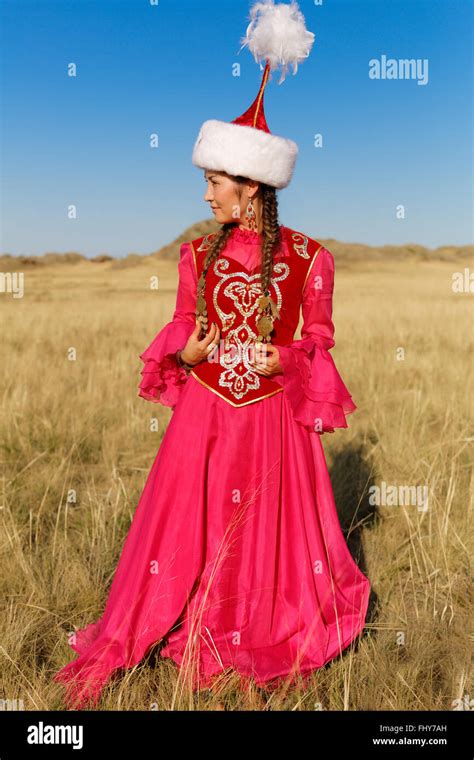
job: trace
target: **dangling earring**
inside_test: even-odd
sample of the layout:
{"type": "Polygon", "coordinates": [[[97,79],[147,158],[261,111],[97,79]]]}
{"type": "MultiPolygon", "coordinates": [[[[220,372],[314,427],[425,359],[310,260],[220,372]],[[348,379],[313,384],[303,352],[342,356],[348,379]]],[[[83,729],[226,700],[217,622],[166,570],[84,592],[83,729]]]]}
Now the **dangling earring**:
{"type": "Polygon", "coordinates": [[[253,206],[252,199],[249,199],[245,214],[245,218],[249,229],[253,231],[257,232],[258,230],[257,220],[255,210],[253,206]]]}

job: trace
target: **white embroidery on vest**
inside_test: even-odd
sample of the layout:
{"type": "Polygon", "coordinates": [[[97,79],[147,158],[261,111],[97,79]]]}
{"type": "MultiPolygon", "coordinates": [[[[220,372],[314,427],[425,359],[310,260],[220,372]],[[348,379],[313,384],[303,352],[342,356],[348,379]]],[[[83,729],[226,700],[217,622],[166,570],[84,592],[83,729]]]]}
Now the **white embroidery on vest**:
{"type": "MultiPolygon", "coordinates": [[[[251,275],[244,271],[225,273],[231,263],[223,257],[219,257],[214,263],[213,270],[216,276],[220,279],[213,292],[213,303],[222,323],[222,331],[229,331],[225,338],[225,350],[220,352],[219,362],[223,369],[219,378],[219,385],[227,388],[236,399],[240,399],[250,390],[254,390],[260,388],[260,377],[249,362],[254,358],[254,347],[257,342],[257,335],[247,321],[253,316],[258,308],[258,299],[262,294],[260,273],[251,275]],[[224,312],[219,303],[219,294],[224,295],[232,301],[236,310],[229,313],[224,312]],[[243,319],[236,328],[232,329],[237,317],[237,311],[243,319]]],[[[291,271],[287,263],[280,262],[275,264],[273,270],[275,274],[270,280],[274,289],[278,309],[281,309],[283,299],[278,283],[287,278],[291,271]]]]}

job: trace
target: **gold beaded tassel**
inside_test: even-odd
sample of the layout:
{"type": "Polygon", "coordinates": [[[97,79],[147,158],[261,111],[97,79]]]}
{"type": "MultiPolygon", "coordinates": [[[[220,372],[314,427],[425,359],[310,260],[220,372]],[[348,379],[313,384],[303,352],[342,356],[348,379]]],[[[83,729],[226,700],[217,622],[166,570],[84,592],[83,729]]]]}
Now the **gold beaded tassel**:
{"type": "Polygon", "coordinates": [[[204,270],[198,283],[198,294],[196,306],[196,317],[201,323],[201,332],[207,333],[208,327],[208,319],[207,306],[205,298],[205,291],[206,281],[205,276],[206,272],[204,270]]]}
{"type": "Polygon", "coordinates": [[[279,318],[279,311],[274,301],[269,295],[268,289],[259,299],[258,304],[258,313],[262,316],[258,317],[257,326],[259,333],[257,340],[260,342],[264,341],[268,343],[271,341],[270,333],[272,332],[274,320],[279,318]]]}

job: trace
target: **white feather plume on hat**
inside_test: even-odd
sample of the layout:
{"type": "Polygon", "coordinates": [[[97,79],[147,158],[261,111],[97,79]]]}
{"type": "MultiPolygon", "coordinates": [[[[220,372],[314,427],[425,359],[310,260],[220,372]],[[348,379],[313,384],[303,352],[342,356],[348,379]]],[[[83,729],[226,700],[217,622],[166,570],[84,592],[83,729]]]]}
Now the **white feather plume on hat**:
{"type": "Polygon", "coordinates": [[[278,85],[284,81],[289,65],[293,64],[293,74],[297,73],[298,64],[305,60],[309,55],[315,38],[314,34],[306,29],[304,17],[297,4],[294,0],[289,4],[282,3],[275,5],[273,0],[268,0],[254,3],[250,11],[251,22],[248,26],[245,37],[241,38],[242,47],[247,46],[257,62],[266,61],[270,61],[270,69],[274,70],[282,65],[282,73],[278,85]]]}

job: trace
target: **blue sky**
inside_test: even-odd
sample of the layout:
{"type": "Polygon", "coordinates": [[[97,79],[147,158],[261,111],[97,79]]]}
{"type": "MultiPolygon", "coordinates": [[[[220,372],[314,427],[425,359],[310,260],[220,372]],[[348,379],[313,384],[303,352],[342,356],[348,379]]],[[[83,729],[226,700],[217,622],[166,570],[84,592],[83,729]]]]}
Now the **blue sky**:
{"type": "MultiPolygon", "coordinates": [[[[231,121],[251,106],[260,85],[261,71],[246,47],[238,54],[252,0],[158,0],[156,6],[147,0],[1,0],[2,179],[1,252],[17,255],[78,251],[87,256],[153,252],[179,235],[190,224],[209,217],[202,171],[191,164],[192,148],[202,122],[211,118],[231,121]],[[68,205],[77,206],[77,219],[67,219],[68,205]],[[66,67],[74,61],[78,76],[69,78],[66,67]],[[159,148],[150,148],[149,136],[158,133],[159,148]],[[240,78],[231,75],[234,63],[241,63],[240,78]]],[[[431,246],[473,243],[472,84],[472,3],[465,0],[325,0],[299,0],[309,30],[317,36],[309,58],[281,84],[275,72],[265,91],[265,113],[271,132],[296,140],[300,150],[291,184],[279,192],[280,222],[311,236],[373,245],[415,243],[431,246]],[[369,79],[369,60],[382,57],[428,59],[428,83],[420,86],[415,79],[369,79]],[[323,134],[323,148],[314,147],[314,134],[323,134]],[[404,205],[405,219],[396,218],[397,206],[404,205]]]]}

